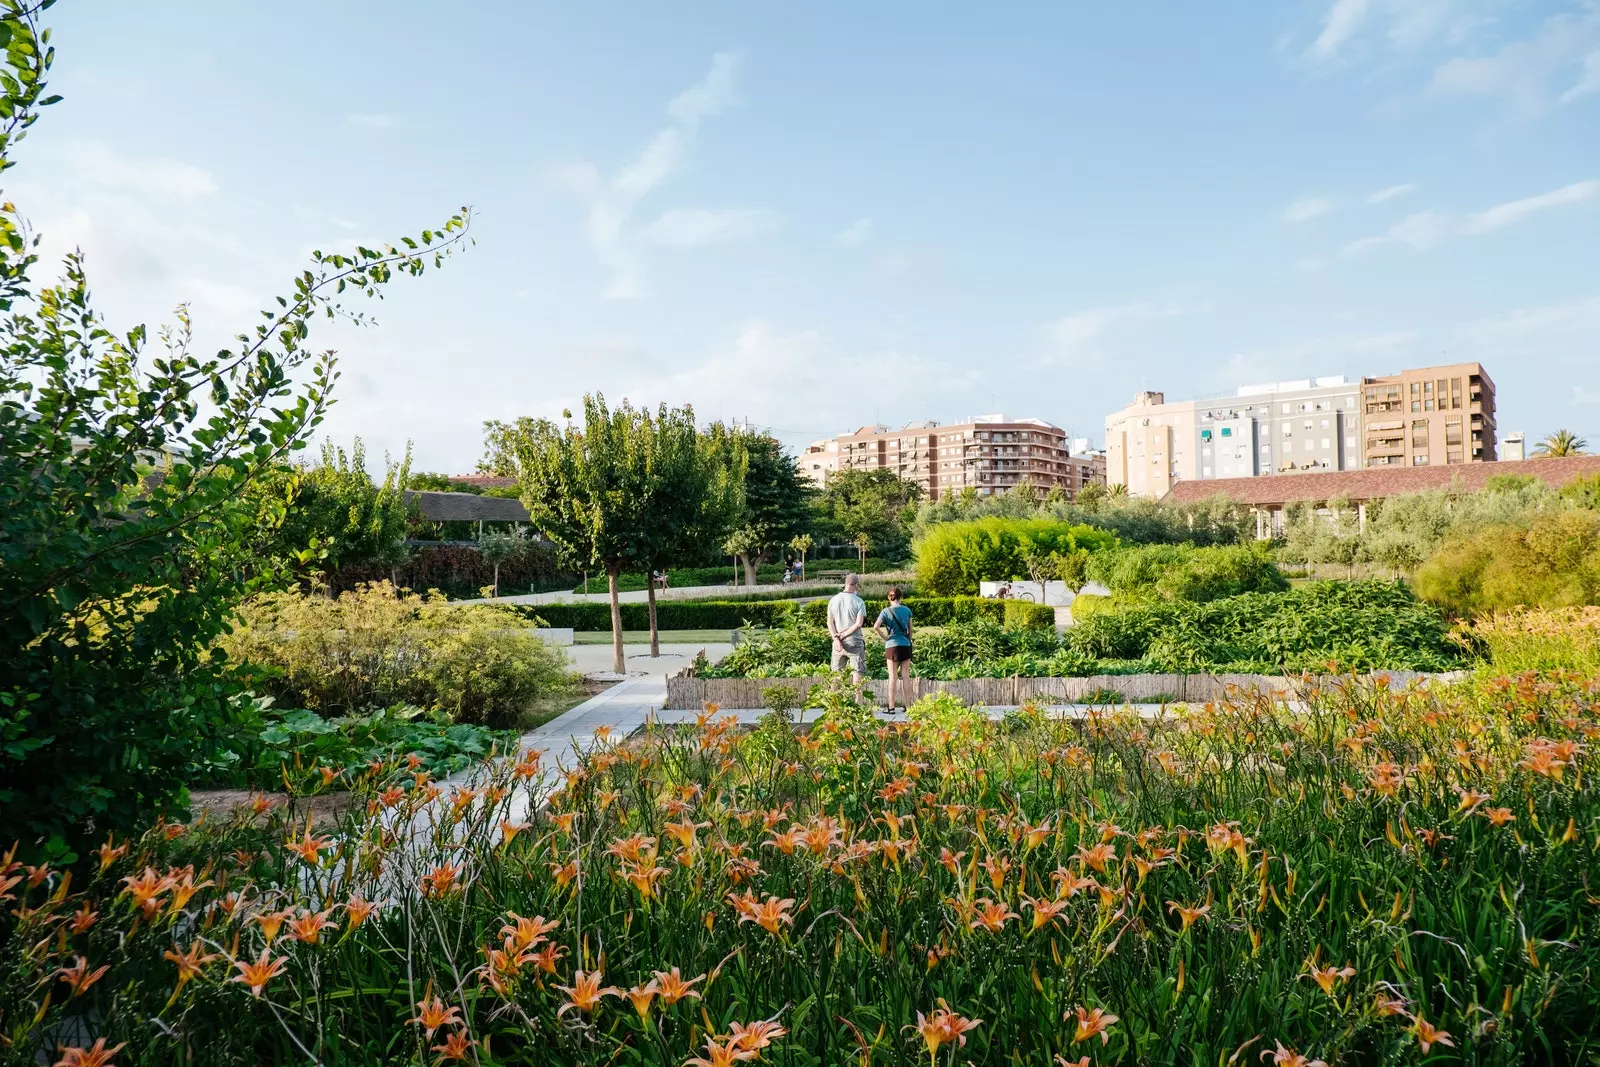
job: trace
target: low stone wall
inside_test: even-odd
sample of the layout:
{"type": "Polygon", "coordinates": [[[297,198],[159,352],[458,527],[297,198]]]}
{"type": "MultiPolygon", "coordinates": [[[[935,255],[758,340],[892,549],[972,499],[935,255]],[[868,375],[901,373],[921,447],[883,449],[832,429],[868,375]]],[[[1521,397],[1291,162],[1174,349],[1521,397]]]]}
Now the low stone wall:
{"type": "MultiPolygon", "coordinates": [[[[1057,678],[979,678],[952,680],[913,679],[911,701],[934,692],[949,692],[971,705],[1016,706],[1032,700],[1048,704],[1080,703],[1097,691],[1111,690],[1120,694],[1121,702],[1146,703],[1165,701],[1201,702],[1223,698],[1232,690],[1287,695],[1304,684],[1299,678],[1254,674],[1168,674],[1164,673],[1057,678]]],[[[729,709],[763,708],[762,691],[774,685],[791,688],[801,704],[813,686],[825,680],[819,677],[797,678],[704,678],[680,674],[668,676],[666,710],[697,710],[710,702],[729,709]]],[[[1365,680],[1386,676],[1399,689],[1423,681],[1451,681],[1463,676],[1463,672],[1437,674],[1403,671],[1389,671],[1359,676],[1365,680]]],[[[865,683],[866,690],[882,701],[887,691],[887,681],[875,680],[865,683]]],[[[1348,682],[1349,676],[1310,680],[1312,685],[1348,682]]]]}

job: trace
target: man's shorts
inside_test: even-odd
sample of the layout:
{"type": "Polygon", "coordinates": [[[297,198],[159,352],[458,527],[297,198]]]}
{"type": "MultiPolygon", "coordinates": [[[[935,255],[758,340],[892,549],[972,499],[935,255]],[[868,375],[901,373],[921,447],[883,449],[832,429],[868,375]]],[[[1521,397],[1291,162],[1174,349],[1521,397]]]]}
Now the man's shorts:
{"type": "Polygon", "coordinates": [[[842,642],[842,649],[835,647],[832,654],[831,666],[833,670],[840,670],[847,666],[858,674],[864,672],[864,662],[865,644],[864,639],[858,639],[853,641],[849,640],[842,642]]]}

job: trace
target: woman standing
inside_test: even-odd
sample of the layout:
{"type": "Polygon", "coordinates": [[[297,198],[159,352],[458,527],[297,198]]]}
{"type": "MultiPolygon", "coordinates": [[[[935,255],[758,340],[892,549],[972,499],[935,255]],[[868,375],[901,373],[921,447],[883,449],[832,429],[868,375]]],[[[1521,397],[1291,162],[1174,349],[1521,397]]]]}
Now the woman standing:
{"type": "Polygon", "coordinates": [[[888,678],[888,708],[892,712],[897,704],[897,696],[901,707],[909,703],[912,655],[912,611],[901,603],[901,593],[898,587],[891,587],[888,592],[888,606],[883,609],[875,622],[874,629],[884,639],[888,678]]]}

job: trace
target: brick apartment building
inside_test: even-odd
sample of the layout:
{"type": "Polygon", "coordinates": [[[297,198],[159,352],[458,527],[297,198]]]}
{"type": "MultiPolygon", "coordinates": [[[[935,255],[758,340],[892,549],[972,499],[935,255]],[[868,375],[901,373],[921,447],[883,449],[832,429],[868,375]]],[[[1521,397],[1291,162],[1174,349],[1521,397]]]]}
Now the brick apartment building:
{"type": "Polygon", "coordinates": [[[800,456],[801,471],[821,487],[833,471],[851,469],[887,469],[922,486],[927,499],[933,500],[971,488],[979,495],[990,495],[1028,484],[1044,491],[1060,488],[1070,500],[1086,484],[1105,481],[1105,456],[1084,452],[1074,455],[1066,431],[1040,419],[1010,419],[1003,415],[986,415],[949,426],[930,421],[894,429],[873,425],[810,445],[800,456]]]}

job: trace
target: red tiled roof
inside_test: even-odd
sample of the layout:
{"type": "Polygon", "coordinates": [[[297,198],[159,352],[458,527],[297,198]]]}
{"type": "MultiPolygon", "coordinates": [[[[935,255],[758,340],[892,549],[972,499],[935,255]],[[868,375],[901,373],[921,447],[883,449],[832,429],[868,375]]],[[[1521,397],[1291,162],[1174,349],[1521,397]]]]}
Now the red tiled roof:
{"type": "Polygon", "coordinates": [[[1579,477],[1600,474],[1600,455],[1418,467],[1371,468],[1363,470],[1184,481],[1174,486],[1163,499],[1177,503],[1190,503],[1221,495],[1244,504],[1264,506],[1310,501],[1319,502],[1342,498],[1357,502],[1431,490],[1458,488],[1464,491],[1481,490],[1490,477],[1502,475],[1533,475],[1558,488],[1579,477]]]}
{"type": "Polygon", "coordinates": [[[505,488],[516,484],[515,479],[508,477],[479,474],[451,476],[450,481],[474,486],[484,489],[505,488]]]}

